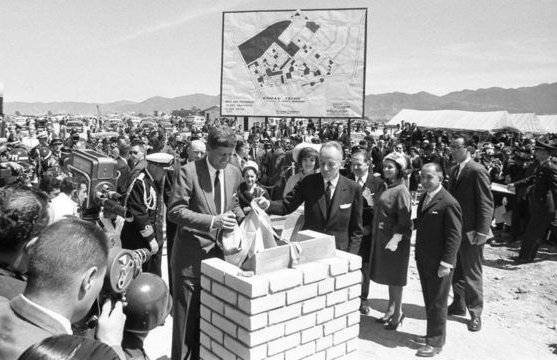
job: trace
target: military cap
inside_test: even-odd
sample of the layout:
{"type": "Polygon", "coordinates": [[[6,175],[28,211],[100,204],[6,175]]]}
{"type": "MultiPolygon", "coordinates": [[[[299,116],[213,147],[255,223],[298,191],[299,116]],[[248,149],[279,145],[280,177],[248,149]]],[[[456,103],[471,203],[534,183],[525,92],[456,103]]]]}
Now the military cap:
{"type": "Polygon", "coordinates": [[[173,165],[174,157],[172,154],[164,153],[158,152],[160,153],[154,153],[146,155],[146,158],[147,162],[151,162],[151,163],[165,167],[173,165]]]}

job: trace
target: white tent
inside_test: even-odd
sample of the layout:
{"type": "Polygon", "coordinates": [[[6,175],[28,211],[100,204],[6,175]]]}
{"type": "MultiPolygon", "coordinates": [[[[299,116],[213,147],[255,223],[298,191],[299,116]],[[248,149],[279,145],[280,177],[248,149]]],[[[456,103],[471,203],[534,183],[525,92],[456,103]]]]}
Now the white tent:
{"type": "Polygon", "coordinates": [[[517,114],[508,114],[507,119],[513,127],[517,128],[520,132],[525,133],[538,133],[543,132],[543,129],[538,118],[535,113],[521,113],[517,114]]]}
{"type": "Polygon", "coordinates": [[[490,132],[501,129],[508,129],[517,131],[521,131],[513,125],[508,118],[509,114],[505,111],[485,112],[474,112],[454,110],[441,110],[425,111],[419,110],[403,109],[386,124],[388,126],[395,126],[401,123],[401,121],[412,123],[416,123],[418,127],[438,129],[481,131],[490,132]]]}
{"type": "Polygon", "coordinates": [[[540,125],[542,129],[541,133],[557,133],[557,115],[538,115],[538,118],[540,122],[540,125]]]}

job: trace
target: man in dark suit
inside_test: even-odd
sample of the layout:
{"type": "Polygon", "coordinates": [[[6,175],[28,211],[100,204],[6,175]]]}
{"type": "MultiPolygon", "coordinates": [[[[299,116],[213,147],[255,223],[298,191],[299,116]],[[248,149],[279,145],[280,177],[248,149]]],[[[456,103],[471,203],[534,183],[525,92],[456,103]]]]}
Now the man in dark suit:
{"type": "Polygon", "coordinates": [[[270,214],[283,215],[290,214],[303,203],[305,219],[303,229],[308,229],[335,236],[337,249],[355,254],[359,253],[362,234],[362,189],[355,182],[340,175],[339,172],[342,162],[343,149],[338,142],[326,142],[321,148],[319,157],[321,173],[312,174],[307,176],[295,186],[293,190],[283,199],[270,202],[262,197],[257,199],[259,205],[270,214]]]}
{"type": "Polygon", "coordinates": [[[532,185],[532,189],[530,193],[529,206],[531,215],[523,239],[518,257],[514,259],[517,264],[529,263],[533,261],[536,255],[538,248],[551,224],[555,219],[556,213],[557,191],[557,166],[552,160],[550,156],[551,152],[557,150],[557,148],[538,141],[535,147],[535,157],[539,165],[533,175],[508,186],[511,188],[522,185],[532,185]]]}
{"type": "Polygon", "coordinates": [[[422,345],[416,355],[423,357],[430,357],[440,352],[445,343],[446,337],[447,303],[453,275],[452,270],[456,264],[457,254],[461,243],[462,229],[462,215],[459,203],[442,185],[444,177],[441,166],[436,163],[428,163],[421,168],[421,183],[425,191],[418,205],[416,224],[417,233],[416,237],[415,256],[425,305],[427,320],[427,332],[424,338],[417,338],[417,342],[422,345]]]}
{"type": "MultiPolygon", "coordinates": [[[[108,245],[104,232],[92,223],[73,218],[66,218],[58,221],[47,227],[33,243],[28,266],[28,281],[24,292],[9,301],[0,296],[0,360],[15,360],[29,347],[50,336],[66,334],[72,334],[72,325],[82,320],[89,312],[103,285],[107,267],[108,245]]],[[[125,318],[121,301],[116,302],[113,310],[111,302],[107,301],[103,306],[96,332],[96,338],[110,346],[123,358],[125,358],[121,345],[125,318]]]]}
{"type": "Polygon", "coordinates": [[[168,218],[178,226],[171,257],[173,278],[173,317],[172,360],[199,359],[200,292],[200,269],[202,260],[215,257],[223,259],[223,253],[219,245],[219,236],[223,230],[233,229],[244,216],[236,196],[236,191],[242,179],[240,171],[237,167],[228,164],[235,149],[236,137],[231,128],[211,128],[208,133],[207,156],[200,160],[188,163],[181,167],[175,178],[175,190],[169,202],[168,218]]]}
{"type": "Polygon", "coordinates": [[[369,268],[369,261],[371,246],[371,228],[373,219],[374,205],[375,201],[387,187],[384,181],[373,175],[373,165],[369,154],[363,149],[357,149],[351,155],[351,167],[352,173],[347,177],[355,182],[362,188],[363,208],[362,215],[363,235],[358,255],[362,256],[362,287],[360,312],[366,316],[372,310],[367,301],[369,294],[370,277],[369,268]]]}
{"type": "Polygon", "coordinates": [[[483,308],[483,290],[482,267],[483,247],[488,238],[494,208],[493,197],[491,192],[489,176],[485,168],[471,159],[471,152],[474,148],[465,142],[464,138],[455,138],[450,145],[453,158],[457,164],[450,172],[448,187],[449,192],[454,196],[461,206],[463,220],[461,245],[458,253],[457,262],[453,279],[453,287],[454,299],[448,310],[449,315],[465,315],[467,307],[471,317],[468,327],[469,331],[479,331],[481,327],[481,315],[483,308]]]}

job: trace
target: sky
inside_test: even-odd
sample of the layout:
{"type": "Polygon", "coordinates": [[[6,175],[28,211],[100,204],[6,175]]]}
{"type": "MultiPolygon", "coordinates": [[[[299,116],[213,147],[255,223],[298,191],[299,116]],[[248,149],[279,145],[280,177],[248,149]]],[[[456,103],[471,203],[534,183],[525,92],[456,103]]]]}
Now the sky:
{"type": "Polygon", "coordinates": [[[366,95],[393,92],[414,93],[424,91],[440,96],[452,91],[493,87],[513,88],[557,81],[557,0],[400,0],[191,0],[95,0],[2,0],[0,15],[0,79],[5,101],[47,102],[56,101],[108,102],[123,100],[141,101],[153,96],[174,97],[198,93],[217,95],[220,90],[222,11],[305,9],[363,7],[368,9],[366,80],[366,95]]]}

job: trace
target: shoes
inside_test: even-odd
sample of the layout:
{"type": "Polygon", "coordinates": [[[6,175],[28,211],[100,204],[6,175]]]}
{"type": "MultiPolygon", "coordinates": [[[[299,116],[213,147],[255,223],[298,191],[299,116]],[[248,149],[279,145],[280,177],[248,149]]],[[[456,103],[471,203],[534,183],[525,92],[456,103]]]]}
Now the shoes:
{"type": "Polygon", "coordinates": [[[385,327],[386,330],[395,330],[400,326],[402,326],[403,321],[405,317],[404,313],[403,315],[402,313],[397,323],[393,322],[393,317],[391,317],[391,318],[385,327]]]}
{"type": "Polygon", "coordinates": [[[441,352],[442,348],[443,347],[437,347],[430,345],[425,345],[421,347],[420,347],[416,353],[416,356],[423,357],[432,357],[441,352]]]}
{"type": "Polygon", "coordinates": [[[459,306],[461,305],[456,304],[453,302],[448,308],[448,315],[451,316],[465,316],[466,314],[466,308],[459,306]]]}
{"type": "Polygon", "coordinates": [[[359,310],[362,315],[369,315],[369,314],[371,311],[371,307],[367,305],[368,304],[364,301],[362,301],[360,306],[359,310]]]}
{"type": "Polygon", "coordinates": [[[393,315],[389,315],[387,318],[387,315],[386,315],[381,318],[379,318],[375,319],[375,322],[383,324],[390,322],[393,317],[393,315]]]}
{"type": "Polygon", "coordinates": [[[425,336],[415,336],[417,337],[413,337],[411,340],[412,343],[422,346],[427,345],[427,340],[425,336]]]}
{"type": "Polygon", "coordinates": [[[481,326],[482,326],[480,317],[472,317],[468,324],[468,330],[472,332],[476,332],[481,330],[481,326]]]}

